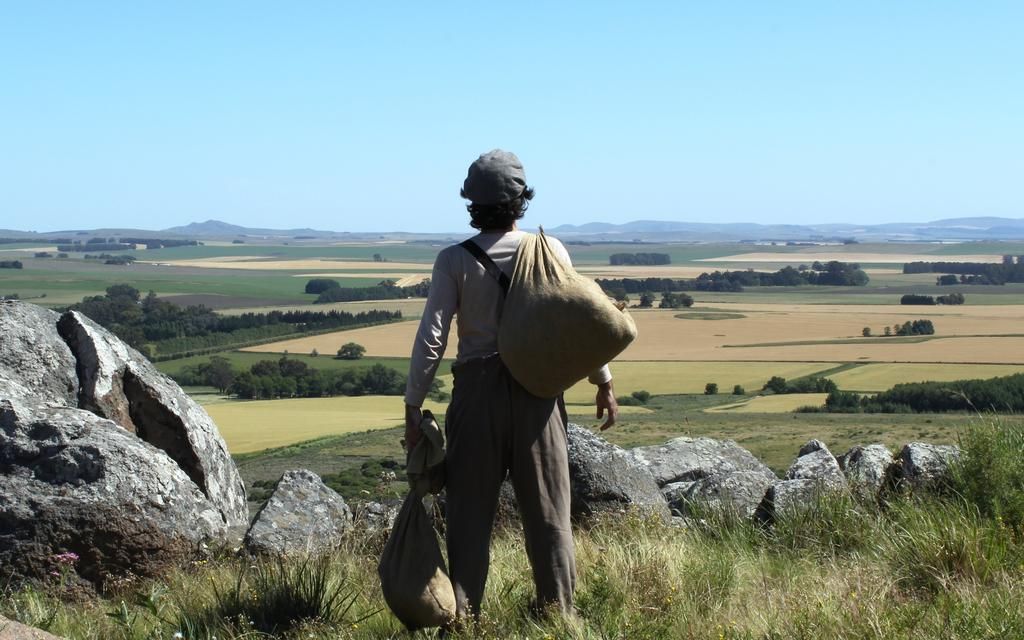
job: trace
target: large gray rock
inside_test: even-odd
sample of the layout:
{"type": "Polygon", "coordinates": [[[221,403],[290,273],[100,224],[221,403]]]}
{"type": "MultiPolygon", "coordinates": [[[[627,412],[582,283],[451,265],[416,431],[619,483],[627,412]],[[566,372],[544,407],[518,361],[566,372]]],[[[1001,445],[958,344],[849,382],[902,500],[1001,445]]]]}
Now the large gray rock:
{"type": "Polygon", "coordinates": [[[227,524],[233,526],[245,524],[247,520],[245,487],[215,424],[202,407],[188,396],[175,382],[155,369],[151,363],[108,331],[79,313],[73,311],[63,314],[58,323],[58,330],[75,355],[80,383],[80,406],[112,421],[168,454],[216,506],[227,524]]]}
{"type": "Polygon", "coordinates": [[[855,492],[866,497],[878,497],[891,481],[894,470],[894,462],[892,453],[884,444],[874,444],[865,446],[855,446],[841,456],[837,460],[847,479],[848,483],[855,492]]]}
{"type": "Polygon", "coordinates": [[[760,471],[737,471],[718,474],[696,481],[689,490],[682,501],[673,505],[674,510],[678,509],[680,513],[687,513],[691,505],[695,505],[698,509],[712,509],[744,520],[753,517],[768,489],[778,482],[777,477],[760,471]]]}
{"type": "Polygon", "coordinates": [[[353,514],[342,497],[324,484],[320,477],[311,471],[302,469],[286,471],[269,499],[257,515],[245,538],[245,546],[251,553],[277,555],[302,554],[317,554],[334,549],[341,543],[342,537],[353,525],[353,514]]]}
{"type": "Polygon", "coordinates": [[[824,494],[849,493],[849,488],[844,475],[838,463],[825,444],[817,440],[811,440],[800,449],[800,455],[789,468],[784,480],[775,483],[767,489],[760,504],[756,508],[754,514],[757,519],[764,522],[771,522],[814,505],[824,494]]]}
{"type": "Polygon", "coordinates": [[[899,484],[914,489],[934,489],[939,487],[948,480],[950,463],[958,459],[960,454],[959,447],[952,445],[935,445],[923,443],[909,443],[903,447],[897,456],[896,477],[899,484]]]}
{"type": "Polygon", "coordinates": [[[815,479],[793,479],[780,481],[768,488],[761,503],[755,511],[755,517],[760,521],[770,523],[782,518],[796,513],[815,503],[828,489],[815,479]]]}
{"type": "Polygon", "coordinates": [[[825,445],[817,440],[812,440],[802,447],[799,456],[790,467],[786,473],[785,480],[799,480],[806,479],[819,481],[824,485],[831,487],[845,489],[847,485],[844,475],[837,461],[825,445]]]}
{"type": "Polygon", "coordinates": [[[754,471],[774,476],[771,470],[748,451],[732,441],[722,441],[706,438],[681,437],[672,440],[663,445],[632,448],[629,453],[636,461],[649,469],[659,486],[678,481],[694,481],[720,474],[741,471],[754,471]]]}
{"type": "Polygon", "coordinates": [[[70,350],[57,332],[58,314],[42,307],[17,301],[0,301],[0,398],[29,400],[34,404],[77,407],[79,386],[76,374],[76,361],[70,350]]]}
{"type": "Polygon", "coordinates": [[[62,640],[59,637],[39,629],[34,628],[9,620],[0,614],[0,640],[62,640]]]}
{"type": "Polygon", "coordinates": [[[223,538],[226,527],[220,513],[170,457],[109,421],[81,409],[29,406],[14,400],[0,400],[0,537],[0,584],[21,578],[41,578],[58,569],[54,557],[65,552],[77,553],[76,574],[101,588],[108,577],[129,573],[144,576],[154,575],[174,563],[197,552],[205,542],[223,538]]]}
{"type": "Polygon", "coordinates": [[[668,506],[649,470],[626,451],[606,441],[587,429],[571,423],[568,427],[568,447],[572,494],[572,513],[575,518],[584,518],[598,512],[619,512],[625,508],[634,507],[665,519],[669,518],[668,506]]]}

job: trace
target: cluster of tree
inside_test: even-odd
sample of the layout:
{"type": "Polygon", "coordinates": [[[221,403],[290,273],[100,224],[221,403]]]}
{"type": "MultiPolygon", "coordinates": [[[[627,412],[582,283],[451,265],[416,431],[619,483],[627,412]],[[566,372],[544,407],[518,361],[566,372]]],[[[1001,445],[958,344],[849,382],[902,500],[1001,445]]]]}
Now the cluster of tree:
{"type": "Polygon", "coordinates": [[[647,390],[633,391],[630,396],[619,396],[616,400],[620,406],[639,406],[646,405],[651,397],[651,395],[647,390]]]}
{"type": "Polygon", "coordinates": [[[5,260],[0,262],[0,268],[19,269],[23,269],[23,263],[18,260],[5,260]]]}
{"type": "Polygon", "coordinates": [[[831,380],[827,378],[812,376],[804,377],[789,381],[782,377],[778,376],[773,376],[762,388],[763,391],[770,391],[776,394],[817,393],[828,393],[838,390],[837,385],[831,380]]]}
{"type": "MultiPolygon", "coordinates": [[[[888,326],[884,327],[882,335],[888,337],[893,335],[898,336],[931,335],[935,333],[934,326],[931,320],[925,319],[921,319],[913,321],[907,321],[902,324],[896,324],[891,327],[888,326]]],[[[865,337],[871,337],[873,334],[871,327],[864,327],[861,334],[865,337]]]]}
{"type": "Polygon", "coordinates": [[[855,263],[831,261],[827,263],[815,262],[809,267],[801,264],[799,268],[788,266],[774,272],[758,272],[753,270],[733,271],[717,271],[700,274],[697,278],[687,279],[654,278],[634,279],[596,279],[597,283],[607,292],[614,296],[618,292],[625,294],[652,292],[656,293],[678,291],[714,291],[741,292],[745,286],[792,286],[813,285],[836,286],[865,286],[869,281],[867,274],[855,263]]]}
{"type": "Polygon", "coordinates": [[[102,239],[92,239],[84,244],[78,243],[62,245],[58,245],[58,250],[63,252],[100,251],[119,251],[132,250],[135,248],[134,244],[130,244],[117,242],[107,242],[102,239]],[[95,242],[95,240],[100,240],[100,242],[95,242]]]}
{"type": "Polygon", "coordinates": [[[147,250],[155,249],[179,247],[184,246],[199,246],[201,243],[195,240],[177,239],[164,239],[142,238],[123,237],[118,241],[122,243],[145,245],[147,250]]]}
{"type": "Polygon", "coordinates": [[[632,266],[639,265],[666,265],[671,263],[669,254],[657,253],[616,253],[609,256],[609,265],[628,265],[632,266]]]}
{"type": "MultiPolygon", "coordinates": [[[[225,357],[213,356],[208,362],[186,367],[173,377],[179,384],[212,386],[223,392],[245,399],[269,399],[303,397],[382,395],[401,395],[405,392],[406,378],[393,368],[378,364],[363,368],[331,370],[313,368],[302,361],[284,356],[276,360],[270,359],[258,361],[245,371],[236,371],[225,357]]],[[[430,397],[443,401],[449,398],[442,390],[443,383],[436,380],[429,392],[430,397]]]]}
{"type": "Polygon", "coordinates": [[[153,291],[143,298],[137,288],[124,284],[110,286],[104,295],[89,297],[70,308],[80,311],[150,357],[165,358],[216,347],[235,345],[288,334],[316,332],[389,322],[402,318],[400,312],[372,310],[355,314],[334,310],[326,312],[296,311],[274,311],[267,313],[248,313],[235,316],[219,315],[203,305],[183,307],[158,298],[153,291]]]}
{"type": "Polygon", "coordinates": [[[1024,282],[1024,256],[1018,256],[1004,255],[1002,263],[952,262],[913,262],[904,264],[903,273],[940,273],[950,275],[957,274],[959,278],[940,277],[937,282],[942,285],[960,284],[1001,285],[1008,283],[1019,283],[1024,282]]]}
{"type": "Polygon", "coordinates": [[[99,254],[85,254],[83,259],[90,260],[102,260],[106,264],[124,265],[134,263],[137,259],[135,256],[127,254],[119,255],[114,255],[106,253],[99,254]]]}
{"type": "Polygon", "coordinates": [[[951,293],[934,297],[929,295],[909,294],[903,295],[900,300],[900,305],[934,305],[938,304],[945,305],[958,305],[963,304],[965,300],[965,296],[960,293],[951,293]]]}
{"type": "MultiPolygon", "coordinates": [[[[338,286],[329,286],[321,291],[314,303],[350,302],[359,301],[397,299],[416,297],[426,297],[429,291],[430,282],[427,280],[412,286],[404,287],[398,287],[394,281],[386,280],[373,287],[342,287],[333,280],[327,280],[338,286]]],[[[306,284],[308,290],[310,282],[306,284]]]]}
{"type": "Polygon", "coordinates": [[[849,392],[835,391],[830,394],[822,411],[840,413],[930,413],[987,411],[1003,413],[1018,413],[1024,410],[1024,373],[1009,376],[987,379],[962,380],[949,382],[928,382],[899,384],[887,391],[871,396],[863,396],[849,392]]]}

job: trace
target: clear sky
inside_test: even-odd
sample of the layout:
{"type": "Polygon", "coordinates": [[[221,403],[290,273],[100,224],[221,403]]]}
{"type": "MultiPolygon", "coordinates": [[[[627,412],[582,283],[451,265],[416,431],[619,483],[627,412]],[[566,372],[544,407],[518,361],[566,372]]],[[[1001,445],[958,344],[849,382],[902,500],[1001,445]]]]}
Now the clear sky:
{"type": "Polygon", "coordinates": [[[258,2],[73,1],[0,3],[0,228],[31,230],[106,227],[162,228],[212,218],[249,226],[367,231],[447,231],[465,229],[466,214],[458,194],[468,164],[480,153],[498,146],[519,153],[537,195],[527,219],[532,224],[623,222],[639,219],[791,223],[920,221],[977,214],[1024,218],[1024,2],[930,0],[734,2],[258,2]]]}

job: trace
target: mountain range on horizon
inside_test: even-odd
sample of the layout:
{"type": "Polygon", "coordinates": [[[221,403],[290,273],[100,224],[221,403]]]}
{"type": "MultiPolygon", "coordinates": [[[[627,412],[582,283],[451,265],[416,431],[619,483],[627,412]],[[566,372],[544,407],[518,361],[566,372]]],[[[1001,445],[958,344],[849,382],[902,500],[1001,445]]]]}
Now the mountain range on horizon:
{"type": "MultiPolygon", "coordinates": [[[[1024,218],[982,217],[966,217],[937,220],[923,223],[900,222],[864,225],[841,223],[807,224],[724,223],[656,220],[638,220],[619,224],[594,222],[579,225],[565,224],[547,228],[546,232],[581,241],[712,242],[805,241],[896,241],[919,242],[1001,240],[1024,240],[1024,218]]],[[[280,229],[252,228],[213,219],[160,230],[122,229],[65,230],[39,233],[0,229],[0,237],[43,240],[70,235],[157,237],[177,237],[201,239],[297,239],[304,240],[327,239],[344,239],[354,241],[385,238],[430,238],[466,235],[467,231],[424,233],[394,231],[366,233],[319,230],[308,228],[280,229]]]]}

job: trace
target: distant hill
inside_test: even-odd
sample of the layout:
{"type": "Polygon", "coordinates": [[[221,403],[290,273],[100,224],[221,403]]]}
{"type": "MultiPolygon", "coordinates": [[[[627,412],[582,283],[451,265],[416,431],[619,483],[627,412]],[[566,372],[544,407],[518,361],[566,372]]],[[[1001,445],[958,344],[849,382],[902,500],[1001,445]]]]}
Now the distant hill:
{"type": "MultiPolygon", "coordinates": [[[[872,225],[860,225],[836,223],[808,225],[703,222],[655,220],[638,220],[620,224],[594,222],[578,225],[568,224],[546,228],[550,233],[573,241],[651,242],[838,242],[855,240],[861,242],[904,241],[913,242],[1003,240],[1024,240],[1024,219],[992,217],[963,217],[920,223],[897,222],[872,225]]],[[[67,230],[39,233],[0,229],[0,238],[46,241],[51,238],[88,237],[186,238],[200,240],[225,240],[249,238],[255,241],[274,243],[280,240],[337,240],[366,242],[423,240],[436,241],[465,237],[469,230],[432,233],[378,232],[372,233],[316,230],[311,228],[283,229],[250,228],[213,219],[156,231],[128,229],[67,230]]],[[[531,217],[525,221],[527,227],[544,222],[531,217]]]]}

